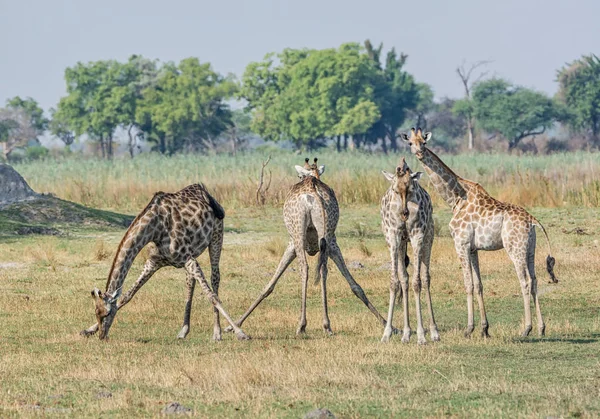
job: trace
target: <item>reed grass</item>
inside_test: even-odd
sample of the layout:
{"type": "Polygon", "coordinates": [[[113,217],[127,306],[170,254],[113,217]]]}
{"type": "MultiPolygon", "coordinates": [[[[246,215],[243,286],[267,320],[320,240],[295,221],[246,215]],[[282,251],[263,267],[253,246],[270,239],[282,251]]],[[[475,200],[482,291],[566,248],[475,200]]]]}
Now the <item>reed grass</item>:
{"type": "MultiPolygon", "coordinates": [[[[14,166],[36,191],[48,193],[92,207],[134,213],[144,206],[156,191],[173,192],[191,183],[204,182],[226,208],[243,208],[256,205],[256,192],[261,163],[267,157],[264,153],[254,152],[235,156],[221,155],[216,156],[180,155],[169,157],[153,154],[139,156],[134,159],[123,158],[112,161],[93,159],[71,158],[20,163],[14,166]]],[[[575,152],[542,156],[493,154],[440,155],[442,159],[460,176],[478,182],[495,197],[527,207],[596,207],[600,205],[600,153],[575,152]]],[[[318,154],[320,163],[327,165],[323,180],[333,187],[341,204],[377,204],[388,186],[380,171],[393,170],[401,155],[387,155],[353,152],[339,154],[331,151],[323,151],[318,154]]],[[[292,152],[278,151],[266,169],[272,173],[272,183],[267,195],[267,205],[276,206],[282,204],[290,185],[297,181],[294,165],[303,163],[303,156],[292,152]]],[[[406,155],[408,163],[415,172],[424,170],[412,155],[406,155]]],[[[421,182],[429,191],[434,191],[426,175],[421,182]]],[[[437,194],[431,193],[434,203],[443,205],[437,194]]]]}

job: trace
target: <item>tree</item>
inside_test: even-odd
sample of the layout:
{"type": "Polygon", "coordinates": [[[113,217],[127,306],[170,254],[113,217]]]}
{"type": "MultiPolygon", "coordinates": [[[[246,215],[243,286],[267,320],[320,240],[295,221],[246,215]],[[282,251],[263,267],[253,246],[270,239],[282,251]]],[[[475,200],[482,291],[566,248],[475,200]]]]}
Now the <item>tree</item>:
{"type": "Polygon", "coordinates": [[[5,160],[7,160],[11,152],[17,148],[26,146],[30,140],[34,140],[44,132],[48,125],[48,119],[44,117],[43,111],[36,101],[31,98],[23,99],[17,96],[11,99],[7,100],[5,108],[0,108],[0,140],[3,144],[3,155],[5,160]]]}
{"type": "Polygon", "coordinates": [[[557,115],[556,107],[550,98],[541,93],[518,86],[514,86],[502,79],[491,79],[479,83],[474,87],[472,96],[474,116],[481,128],[489,132],[497,132],[503,135],[509,142],[509,150],[514,149],[523,138],[541,134],[554,123],[557,115]]]}
{"type": "Polygon", "coordinates": [[[171,63],[164,66],[154,84],[142,90],[142,100],[136,113],[140,126],[149,131],[148,140],[155,143],[155,149],[170,155],[182,150],[193,151],[212,149],[215,147],[215,139],[227,130],[231,123],[231,111],[225,101],[235,94],[237,86],[232,77],[224,77],[212,70],[210,63],[202,63],[196,58],[188,58],[181,61],[177,66],[171,63]]]}
{"type": "Polygon", "coordinates": [[[340,151],[342,137],[346,148],[348,138],[352,138],[355,148],[367,143],[375,143],[380,139],[385,150],[387,137],[395,145],[395,132],[404,119],[406,110],[415,104],[416,90],[412,77],[402,70],[406,55],[397,56],[394,50],[388,53],[385,68],[380,61],[382,45],[375,49],[367,40],[364,48],[355,43],[342,44],[338,49],[304,50],[285,49],[281,54],[268,54],[263,61],[249,64],[242,78],[240,97],[248,101],[247,109],[252,112],[252,130],[264,138],[271,141],[290,140],[298,147],[312,148],[322,144],[325,139],[335,138],[340,151]]]}
{"type": "Polygon", "coordinates": [[[415,107],[410,113],[411,117],[416,120],[415,126],[420,127],[425,131],[427,128],[429,116],[435,109],[436,105],[434,101],[434,94],[431,86],[425,83],[416,83],[417,98],[415,107]]]}
{"type": "Polygon", "coordinates": [[[595,55],[584,56],[560,69],[557,75],[557,79],[559,83],[559,89],[557,99],[569,108],[569,115],[565,120],[571,128],[577,131],[585,131],[589,132],[595,145],[600,146],[600,59],[595,55]]]}
{"type": "Polygon", "coordinates": [[[249,113],[241,109],[231,111],[231,123],[227,129],[225,134],[231,144],[231,152],[234,156],[240,148],[244,146],[250,136],[252,135],[251,126],[252,121],[249,113]]]}
{"type": "Polygon", "coordinates": [[[465,92],[464,99],[456,104],[455,112],[466,119],[468,139],[468,149],[471,150],[474,148],[474,136],[473,109],[471,101],[471,92],[472,86],[482,79],[488,72],[482,72],[473,80],[473,72],[479,68],[490,63],[490,61],[479,61],[474,63],[467,69],[464,62],[460,67],[457,67],[456,71],[463,85],[465,92]]]}

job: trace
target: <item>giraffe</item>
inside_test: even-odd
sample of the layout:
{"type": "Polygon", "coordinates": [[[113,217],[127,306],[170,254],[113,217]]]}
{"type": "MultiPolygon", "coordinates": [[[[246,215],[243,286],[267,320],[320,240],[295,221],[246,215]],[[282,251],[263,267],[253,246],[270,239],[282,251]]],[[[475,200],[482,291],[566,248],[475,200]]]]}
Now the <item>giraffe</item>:
{"type": "Polygon", "coordinates": [[[241,329],[237,327],[223,307],[218,297],[220,278],[219,263],[223,239],[223,219],[225,215],[223,208],[209,193],[203,184],[193,184],[175,193],[158,192],[142,212],[135,218],[119,244],[108,278],[105,293],[96,288],[91,292],[95,302],[97,323],[80,333],[85,336],[91,336],[99,330],[99,338],[105,340],[117,312],[131,300],[136,293],[151,277],[160,268],[167,266],[185,269],[187,274],[187,298],[185,308],[183,326],[177,338],[185,338],[190,329],[190,318],[195,281],[199,282],[204,293],[213,305],[214,317],[213,340],[221,340],[221,331],[219,313],[232,325],[239,340],[250,339],[241,329]],[[127,274],[137,254],[151,241],[155,244],[140,276],[128,292],[118,301],[127,274]],[[211,266],[211,289],[196,259],[208,247],[211,266]]]}
{"type": "MultiPolygon", "coordinates": [[[[272,293],[278,280],[296,257],[299,261],[302,286],[301,316],[296,333],[300,335],[305,333],[306,325],[306,304],[308,280],[308,266],[305,252],[312,256],[320,252],[317,264],[315,282],[321,282],[321,293],[323,309],[323,329],[328,335],[332,334],[328,313],[326,284],[328,271],[327,260],[331,258],[345,278],[354,294],[363,302],[381,323],[385,326],[385,320],[370,302],[361,287],[354,279],[348,270],[337,242],[335,232],[339,217],[339,207],[334,191],[320,179],[326,166],[318,166],[316,157],[310,166],[306,158],[304,167],[294,166],[301,181],[292,186],[286,198],[283,209],[284,222],[290,237],[288,245],[274,275],[260,295],[243,315],[234,323],[239,327],[261,302],[272,293]]],[[[225,331],[231,331],[230,326],[225,331]]]]}
{"type": "Polygon", "coordinates": [[[464,179],[457,175],[434,153],[425,146],[432,136],[431,132],[424,133],[419,129],[412,128],[410,138],[405,134],[401,134],[402,139],[410,145],[411,149],[426,170],[436,190],[452,209],[453,213],[449,226],[457,254],[462,266],[464,282],[467,295],[468,324],[465,336],[470,337],[474,329],[473,290],[477,296],[483,337],[489,337],[488,330],[489,326],[484,305],[483,290],[479,267],[478,250],[487,251],[505,249],[513,263],[521,286],[524,305],[525,326],[521,336],[528,336],[532,328],[530,300],[533,299],[537,318],[538,331],[541,337],[545,334],[545,326],[540,308],[535,271],[536,225],[544,233],[548,247],[548,255],[546,259],[546,268],[553,283],[559,282],[554,273],[555,260],[551,255],[549,236],[541,223],[521,207],[494,199],[477,183],[464,179]]]}
{"type": "Polygon", "coordinates": [[[381,342],[388,342],[392,333],[392,323],[395,300],[398,292],[403,296],[404,324],[402,342],[406,343],[410,340],[411,331],[409,323],[408,292],[408,268],[407,245],[409,240],[413,249],[414,261],[414,273],[412,282],[416,305],[418,345],[426,344],[425,333],[422,321],[420,300],[421,286],[421,268],[423,268],[426,295],[430,319],[430,334],[433,341],[440,341],[438,329],[435,321],[430,292],[430,272],[429,268],[432,246],[434,238],[434,223],[430,195],[417,183],[423,172],[412,172],[403,157],[394,174],[382,171],[384,176],[391,184],[381,201],[382,228],[391,256],[391,268],[390,301],[387,322],[381,342]],[[398,278],[398,252],[405,257],[400,259],[401,263],[400,267],[402,280],[400,289],[400,282],[398,278]]]}

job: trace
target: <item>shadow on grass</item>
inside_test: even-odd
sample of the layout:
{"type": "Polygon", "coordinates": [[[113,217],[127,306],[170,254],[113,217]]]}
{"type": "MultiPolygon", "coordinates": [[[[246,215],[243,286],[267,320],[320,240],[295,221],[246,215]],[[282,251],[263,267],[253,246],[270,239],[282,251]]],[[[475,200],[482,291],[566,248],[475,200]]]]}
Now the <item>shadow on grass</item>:
{"type": "Polygon", "coordinates": [[[599,342],[600,338],[600,334],[594,333],[588,336],[575,338],[567,337],[563,338],[559,337],[518,337],[513,339],[513,342],[518,343],[531,343],[554,342],[561,342],[573,344],[586,344],[595,343],[599,342]]]}

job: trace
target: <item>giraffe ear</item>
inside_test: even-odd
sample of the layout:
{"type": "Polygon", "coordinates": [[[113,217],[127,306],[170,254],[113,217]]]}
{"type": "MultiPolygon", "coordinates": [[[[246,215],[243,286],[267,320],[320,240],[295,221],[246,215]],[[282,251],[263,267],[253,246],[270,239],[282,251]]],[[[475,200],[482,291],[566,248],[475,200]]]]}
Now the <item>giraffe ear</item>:
{"type": "Polygon", "coordinates": [[[386,171],[382,170],[382,173],[386,179],[390,182],[393,182],[394,180],[394,175],[386,171]]]}
{"type": "Polygon", "coordinates": [[[415,173],[411,173],[410,177],[414,180],[419,181],[423,174],[423,172],[413,172],[415,173]]]}
{"type": "Polygon", "coordinates": [[[424,143],[426,143],[431,139],[432,135],[432,133],[430,132],[426,132],[426,133],[422,135],[422,137],[424,141],[424,143]]]}
{"type": "Polygon", "coordinates": [[[405,133],[401,133],[400,136],[401,139],[406,142],[410,142],[408,135],[405,133]]]}
{"type": "Polygon", "coordinates": [[[299,177],[301,177],[310,176],[311,172],[302,167],[297,165],[295,165],[295,168],[297,172],[299,177]]]}
{"type": "Polygon", "coordinates": [[[103,294],[101,290],[96,287],[91,291],[91,296],[94,298],[102,298],[103,296],[103,294]]]}
{"type": "Polygon", "coordinates": [[[322,175],[324,173],[325,169],[325,165],[321,165],[323,166],[319,166],[318,171],[319,175],[322,175]]]}

